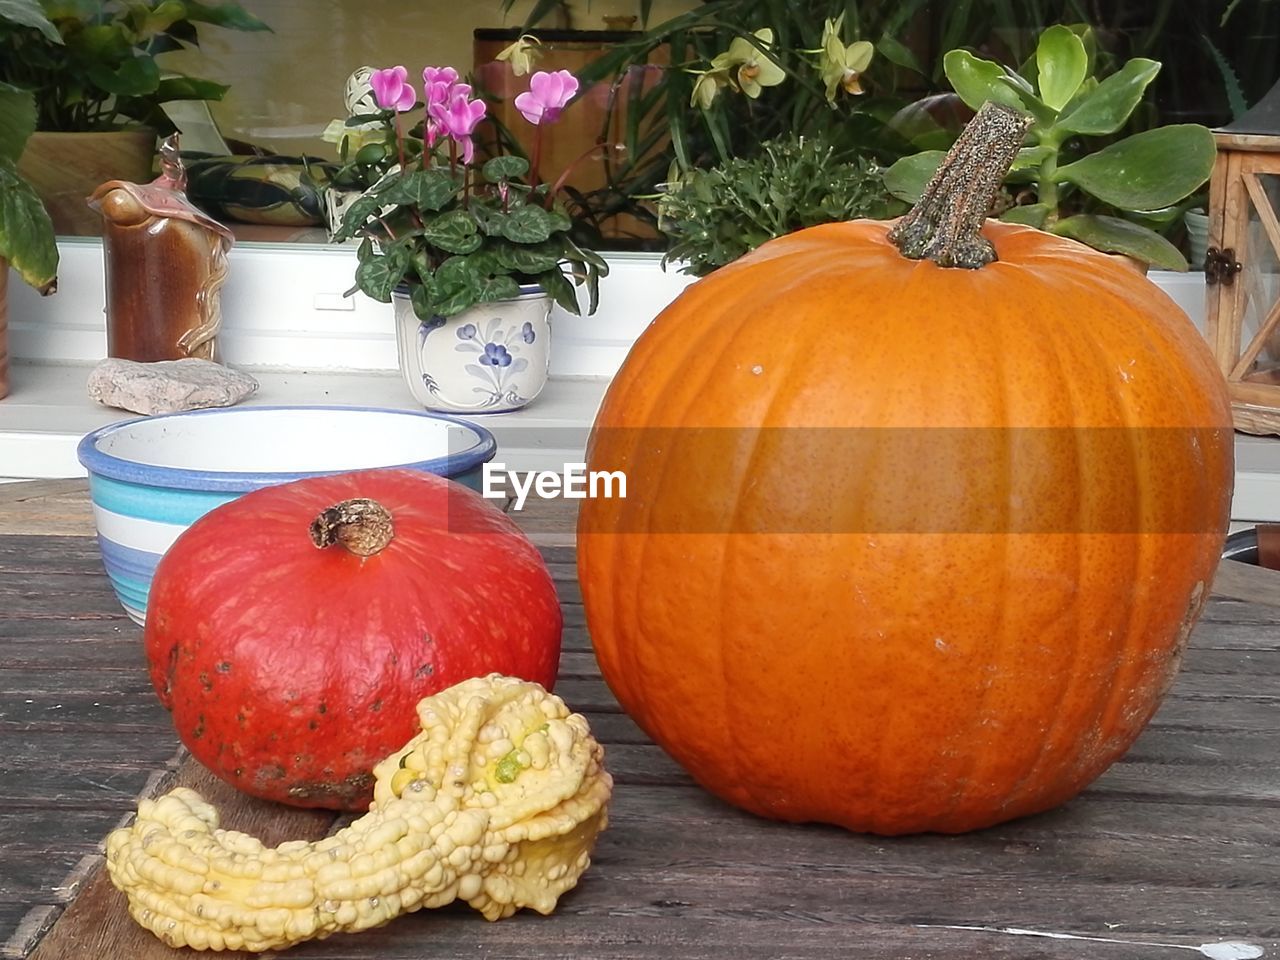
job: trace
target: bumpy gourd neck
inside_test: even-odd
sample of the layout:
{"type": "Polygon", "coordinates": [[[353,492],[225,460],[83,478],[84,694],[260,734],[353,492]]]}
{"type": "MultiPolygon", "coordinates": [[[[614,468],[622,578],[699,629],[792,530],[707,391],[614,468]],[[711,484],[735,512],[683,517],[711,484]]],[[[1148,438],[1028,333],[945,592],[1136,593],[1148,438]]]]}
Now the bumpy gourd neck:
{"type": "Polygon", "coordinates": [[[387,546],[393,538],[393,526],[391,514],[377,502],[369,499],[357,498],[341,502],[325,510],[312,521],[309,529],[310,537],[317,548],[327,548],[337,543],[353,554],[364,557],[375,555],[387,546]]]}
{"type": "Polygon", "coordinates": [[[928,259],[944,267],[979,268],[998,259],[993,245],[980,234],[1001,185],[1018,152],[1032,119],[1007,106],[988,101],[967,125],[926,186],[918,203],[889,231],[888,238],[909,259],[928,259]]]}

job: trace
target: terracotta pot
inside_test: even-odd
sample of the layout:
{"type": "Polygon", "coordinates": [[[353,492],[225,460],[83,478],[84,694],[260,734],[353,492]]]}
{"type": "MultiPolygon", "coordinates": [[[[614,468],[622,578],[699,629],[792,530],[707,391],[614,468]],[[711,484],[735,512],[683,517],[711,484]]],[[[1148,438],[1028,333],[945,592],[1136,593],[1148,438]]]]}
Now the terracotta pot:
{"type": "Polygon", "coordinates": [[[132,128],[126,130],[83,133],[37,132],[31,136],[18,164],[19,173],[28,180],[45,204],[57,234],[71,236],[101,236],[103,232],[102,218],[87,206],[87,199],[100,184],[113,179],[146,184],[155,178],[152,168],[157,133],[149,128],[132,128]]]}
{"type": "Polygon", "coordinates": [[[7,396],[9,389],[7,337],[7,281],[9,269],[7,260],[0,258],[0,399],[7,396]]]}

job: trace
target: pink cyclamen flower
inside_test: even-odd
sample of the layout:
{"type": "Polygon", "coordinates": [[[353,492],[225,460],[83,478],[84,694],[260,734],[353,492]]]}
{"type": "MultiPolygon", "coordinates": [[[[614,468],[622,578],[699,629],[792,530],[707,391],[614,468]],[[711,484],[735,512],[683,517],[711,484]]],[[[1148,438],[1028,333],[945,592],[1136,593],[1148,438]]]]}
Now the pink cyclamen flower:
{"type": "Polygon", "coordinates": [[[414,88],[407,82],[408,72],[404,66],[400,65],[373,71],[369,79],[377,103],[384,109],[393,109],[400,113],[410,110],[416,102],[416,94],[414,88]]]}
{"type": "Polygon", "coordinates": [[[567,69],[553,72],[540,71],[531,76],[530,89],[516,97],[515,106],[527,121],[536,125],[555,122],[566,105],[578,91],[579,81],[567,69]]]}
{"type": "Polygon", "coordinates": [[[427,147],[432,149],[445,132],[434,116],[433,108],[438,105],[447,107],[457,97],[470,97],[472,89],[470,85],[459,82],[458,72],[450,67],[427,67],[423,69],[424,95],[426,117],[424,131],[427,147]]]}
{"type": "Polygon", "coordinates": [[[466,87],[465,93],[456,94],[449,102],[433,104],[430,109],[430,115],[440,131],[452,138],[463,150],[463,163],[470,163],[474,154],[474,147],[471,136],[476,127],[486,114],[487,106],[483,100],[468,100],[470,88],[465,85],[459,85],[455,88],[466,87]]]}
{"type": "Polygon", "coordinates": [[[439,83],[446,87],[451,87],[458,82],[458,72],[451,67],[423,67],[422,72],[422,87],[429,89],[439,83]]]}

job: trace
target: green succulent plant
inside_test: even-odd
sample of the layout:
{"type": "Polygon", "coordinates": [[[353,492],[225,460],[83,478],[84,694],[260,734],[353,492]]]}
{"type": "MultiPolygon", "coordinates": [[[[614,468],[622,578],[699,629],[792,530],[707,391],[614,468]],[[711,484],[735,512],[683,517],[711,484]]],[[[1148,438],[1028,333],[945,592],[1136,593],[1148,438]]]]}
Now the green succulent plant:
{"type": "Polygon", "coordinates": [[[821,136],[801,136],[765,142],[751,158],[734,158],[709,169],[693,169],[680,176],[658,199],[659,227],[671,242],[665,261],[684,261],[683,272],[702,277],[769,240],[806,227],[862,217],[882,219],[906,209],[885,190],[882,169],[866,158],[839,159],[833,146],[821,136]]]}
{"type": "MultiPolygon", "coordinates": [[[[1083,242],[1102,251],[1124,254],[1162,269],[1187,270],[1186,258],[1157,231],[1179,220],[1189,200],[1210,178],[1216,151],[1212,132],[1197,123],[1163,126],[1099,145],[1122,130],[1162,66],[1151,59],[1133,58],[1104,79],[1094,75],[1094,44],[1091,30],[1056,25],[1040,34],[1035,54],[1019,70],[979,58],[965,50],[951,50],[944,58],[944,72],[958,96],[974,110],[990,99],[1029,114],[1034,119],[1027,140],[1005,181],[1012,204],[1000,215],[1003,220],[1026,224],[1083,242]]],[[[942,151],[929,151],[898,160],[885,175],[889,191],[903,200],[914,203],[942,159],[942,151]]]]}

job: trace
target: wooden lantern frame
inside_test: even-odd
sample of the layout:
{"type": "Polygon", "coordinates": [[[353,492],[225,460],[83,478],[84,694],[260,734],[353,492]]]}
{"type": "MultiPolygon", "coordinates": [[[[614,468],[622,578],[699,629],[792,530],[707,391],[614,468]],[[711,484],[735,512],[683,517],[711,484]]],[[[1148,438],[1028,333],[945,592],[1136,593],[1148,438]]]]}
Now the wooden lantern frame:
{"type": "Polygon", "coordinates": [[[1207,290],[1207,338],[1228,384],[1236,429],[1253,434],[1280,434],[1280,372],[1258,375],[1253,366],[1264,349],[1280,343],[1280,296],[1268,306],[1257,332],[1249,336],[1243,327],[1249,298],[1248,271],[1257,254],[1248,248],[1250,217],[1255,215],[1280,264],[1280,219],[1261,178],[1269,174],[1280,180],[1280,125],[1273,124],[1280,116],[1280,83],[1262,101],[1239,121],[1214,133],[1218,152],[1210,184],[1208,252],[1204,266],[1207,290]]]}

